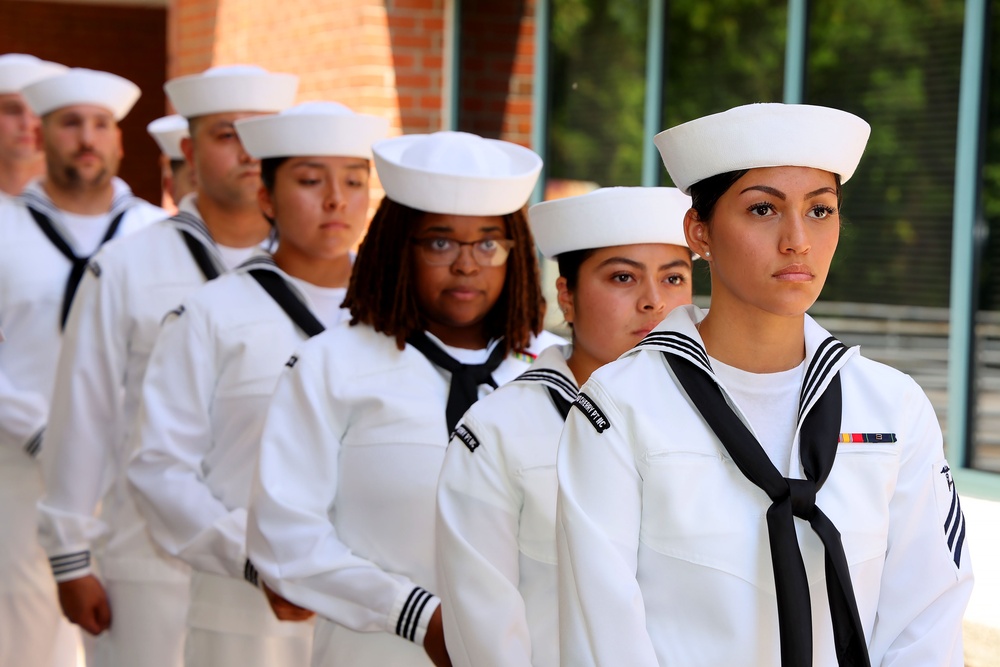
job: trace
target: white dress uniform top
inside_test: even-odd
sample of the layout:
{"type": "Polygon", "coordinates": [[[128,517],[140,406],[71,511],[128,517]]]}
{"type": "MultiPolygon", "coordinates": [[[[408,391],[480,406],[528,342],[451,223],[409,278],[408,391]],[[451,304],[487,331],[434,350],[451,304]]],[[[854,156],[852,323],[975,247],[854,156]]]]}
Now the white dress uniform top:
{"type": "MultiPolygon", "coordinates": [[[[491,392],[486,385],[464,382],[427,359],[444,351],[437,363],[484,364],[488,360],[494,387],[505,384],[523,372],[542,349],[562,339],[544,332],[533,338],[527,351],[503,354],[499,339],[483,350],[451,349],[423,330],[419,341],[398,349],[395,337],[380,333],[368,324],[337,327],[305,343],[290,361],[273,397],[261,443],[258,484],[252,496],[248,528],[249,557],[267,583],[284,597],[319,614],[314,642],[313,665],[402,666],[432,664],[423,647],[429,621],[441,602],[436,594],[434,527],[435,490],[449,435],[448,408],[491,392]]],[[[540,158],[525,148],[464,133],[443,132],[430,135],[413,135],[378,141],[373,148],[380,178],[390,200],[423,211],[444,214],[498,216],[518,211],[527,200],[541,168],[540,158]]]]}
{"type": "MultiPolygon", "coordinates": [[[[226,248],[216,244],[198,211],[196,194],[181,200],[178,215],[142,233],[107,248],[92,264],[80,288],[81,308],[74,310],[67,326],[67,343],[59,362],[57,390],[52,402],[59,415],[46,432],[46,447],[52,449],[47,495],[40,504],[40,535],[58,582],[90,575],[94,550],[114,617],[112,629],[97,638],[91,659],[101,665],[128,667],[135,665],[174,667],[182,663],[184,624],[189,594],[188,566],[153,545],[126,481],[129,435],[136,416],[145,368],[164,316],[202,284],[265,250],[261,248],[226,248]]],[[[187,117],[216,112],[268,110],[293,99],[298,78],[249,67],[215,68],[217,74],[183,77],[189,83],[176,87],[176,79],[165,85],[174,107],[187,117]]]]}
{"type": "MultiPolygon", "coordinates": [[[[284,597],[320,614],[314,644],[314,665],[430,665],[421,645],[428,620],[439,603],[435,595],[434,530],[435,489],[447,442],[445,414],[450,379],[410,344],[398,351],[394,339],[360,325],[337,327],[305,343],[289,363],[272,400],[262,439],[259,468],[260,481],[252,501],[248,537],[249,556],[266,581],[284,597]],[[302,443],[316,443],[308,451],[302,443]]],[[[531,356],[562,339],[543,332],[524,354],[511,353],[491,375],[500,386],[528,370],[531,356]]],[[[462,352],[445,348],[455,357],[462,352]]]]}
{"type": "MultiPolygon", "coordinates": [[[[560,445],[558,510],[561,643],[563,665],[664,665],[779,664],[775,586],[764,516],[771,500],[742,474],[673,377],[663,354],[688,358],[715,381],[696,326],[705,314],[693,306],[677,308],[637,349],[591,375],[569,416],[560,445]]],[[[816,496],[816,503],[840,530],[872,665],[962,665],[961,619],[973,584],[964,523],[933,410],[922,391],[910,377],[861,356],[857,348],[846,349],[809,317],[805,317],[806,368],[799,428],[819,396],[839,370],[843,399],[842,436],[833,470],[816,496]]],[[[798,539],[808,573],[815,665],[836,665],[821,542],[808,526],[797,522],[798,539]]],[[[779,469],[782,475],[801,479],[798,431],[787,463],[779,469]]],[[[739,415],[739,407],[720,382],[720,388],[739,415]]]]}
{"type": "MultiPolygon", "coordinates": [[[[61,618],[44,553],[38,546],[36,505],[42,493],[42,479],[37,460],[42,431],[49,420],[49,398],[53,387],[56,364],[62,342],[60,316],[72,263],[44,233],[29,207],[49,221],[53,230],[76,256],[85,258],[97,248],[79,244],[73,229],[64,224],[62,211],[55,207],[37,180],[29,185],[17,200],[0,205],[0,324],[7,339],[0,347],[0,390],[5,394],[0,406],[0,437],[0,498],[5,508],[0,526],[0,628],[21,628],[25,619],[36,618],[31,610],[43,609],[42,597],[55,615],[45,623],[55,624],[61,618]],[[17,608],[8,609],[8,600],[17,608]]],[[[133,196],[127,185],[116,177],[111,209],[97,225],[104,233],[113,219],[122,215],[115,235],[123,237],[167,215],[164,211],[133,196]]],[[[34,631],[27,638],[22,634],[0,641],[0,656],[6,655],[7,647],[29,647],[34,631]]],[[[38,664],[31,658],[11,664],[38,664]]]]}
{"type": "Polygon", "coordinates": [[[528,372],[473,405],[464,417],[448,447],[439,482],[437,536],[439,589],[446,640],[453,665],[558,666],[558,632],[555,525],[556,497],[556,451],[565,416],[579,389],[566,362],[572,347],[555,345],[544,350],[528,372]]]}
{"type": "MultiPolygon", "coordinates": [[[[552,667],[559,665],[555,527],[556,497],[556,451],[565,416],[579,389],[568,364],[571,346],[547,348],[527,373],[470,408],[453,437],[439,479],[437,541],[445,635],[453,666],[552,667]]],[[[634,244],[658,243],[686,246],[682,223],[691,199],[675,188],[616,187],[599,189],[584,195],[535,204],[528,210],[532,234],[541,252],[551,260],[566,252],[634,244]]]]}
{"type": "MultiPolygon", "coordinates": [[[[66,343],[59,361],[52,419],[45,433],[47,491],[39,506],[39,535],[57,581],[76,579],[92,572],[94,550],[114,614],[114,633],[99,636],[94,653],[108,665],[132,665],[139,655],[144,665],[179,663],[189,583],[186,566],[153,546],[126,482],[125,472],[130,453],[127,439],[137,411],[140,387],[151,350],[165,314],[208,279],[230,269],[198,214],[195,194],[182,200],[178,215],[107,247],[93,259],[79,289],[78,302],[67,323],[66,343]]],[[[260,247],[248,252],[265,253],[260,247]]]]}
{"type": "Polygon", "coordinates": [[[279,276],[303,304],[310,300],[269,258],[259,257],[193,294],[157,339],[144,382],[142,406],[133,438],[137,452],[128,472],[154,540],[168,552],[179,557],[194,567],[186,653],[187,664],[309,664],[313,623],[279,622],[272,612],[246,556],[246,514],[261,431],[274,385],[292,352],[308,336],[250,274],[251,269],[267,271],[279,276]],[[225,633],[233,638],[228,661],[219,662],[198,653],[198,631],[225,633]],[[238,644],[243,656],[231,654],[238,644]]]}
{"type": "MultiPolygon", "coordinates": [[[[285,363],[300,344],[325,328],[349,319],[349,312],[340,307],[347,288],[319,288],[285,274],[270,257],[259,257],[195,293],[159,335],[147,372],[128,476],[155,541],[168,552],[192,565],[192,595],[185,652],[186,664],[240,667],[309,664],[314,623],[278,621],[258,585],[256,573],[246,557],[246,512],[267,405],[285,363]]],[[[306,154],[370,158],[372,141],[385,135],[388,120],[357,114],[333,102],[308,102],[274,115],[236,121],[237,131],[248,154],[258,159],[306,154]]]]}

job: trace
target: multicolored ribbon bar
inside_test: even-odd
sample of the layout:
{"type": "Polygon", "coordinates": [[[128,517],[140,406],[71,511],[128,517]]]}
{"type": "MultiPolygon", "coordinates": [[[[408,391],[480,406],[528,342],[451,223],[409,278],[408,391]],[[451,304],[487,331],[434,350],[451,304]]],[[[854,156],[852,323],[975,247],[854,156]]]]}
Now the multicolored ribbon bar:
{"type": "Polygon", "coordinates": [[[884,444],[895,443],[897,438],[895,433],[840,433],[839,442],[844,443],[857,443],[884,444]]]}

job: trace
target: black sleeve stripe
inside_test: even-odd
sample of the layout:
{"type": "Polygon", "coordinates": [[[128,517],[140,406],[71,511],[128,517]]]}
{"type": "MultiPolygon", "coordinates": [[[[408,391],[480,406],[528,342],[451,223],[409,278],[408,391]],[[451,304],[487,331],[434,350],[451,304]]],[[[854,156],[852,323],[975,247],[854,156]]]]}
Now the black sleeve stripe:
{"type": "Polygon", "coordinates": [[[244,579],[256,587],[260,587],[258,572],[248,558],[245,563],[244,572],[244,579]]]}
{"type": "Polygon", "coordinates": [[[412,640],[415,638],[415,632],[418,625],[420,614],[432,596],[424,589],[420,587],[415,587],[408,597],[406,602],[401,610],[396,629],[396,634],[401,637],[412,640]]]}
{"type": "Polygon", "coordinates": [[[44,429],[42,429],[31,438],[25,446],[25,450],[30,456],[35,457],[41,448],[44,429]]]}
{"type": "Polygon", "coordinates": [[[90,551],[83,551],[49,558],[53,574],[57,576],[86,568],[90,565],[90,551]]]}

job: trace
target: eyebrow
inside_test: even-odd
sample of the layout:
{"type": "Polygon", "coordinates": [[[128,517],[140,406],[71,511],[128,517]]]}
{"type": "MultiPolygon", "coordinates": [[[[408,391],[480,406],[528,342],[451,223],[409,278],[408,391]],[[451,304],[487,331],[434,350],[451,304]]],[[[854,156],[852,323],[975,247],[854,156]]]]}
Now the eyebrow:
{"type": "MultiPolygon", "coordinates": [[[[761,191],[772,195],[782,200],[786,200],[786,194],[770,186],[762,185],[754,185],[746,188],[739,193],[741,194],[753,190],[761,191]]],[[[836,195],[836,189],[826,186],[807,193],[804,198],[808,199],[827,193],[836,195]]]]}
{"type": "MultiPolygon", "coordinates": [[[[597,266],[600,268],[611,264],[620,263],[625,264],[636,269],[645,270],[646,264],[624,257],[613,256],[603,261],[597,266]]],[[[685,267],[690,268],[692,264],[688,261],[683,259],[678,259],[662,265],[657,268],[660,271],[668,270],[679,267],[685,267]]]]}
{"type": "Polygon", "coordinates": [[[232,121],[220,120],[211,125],[209,129],[212,132],[223,129],[233,129],[236,127],[232,121]]]}
{"type": "MultiPolygon", "coordinates": [[[[426,233],[432,232],[439,233],[449,233],[455,231],[453,227],[442,225],[437,226],[433,226],[423,230],[426,233]]],[[[502,233],[503,229],[498,226],[488,226],[486,227],[481,227],[478,231],[485,233],[490,233],[495,232],[502,233]]]]}

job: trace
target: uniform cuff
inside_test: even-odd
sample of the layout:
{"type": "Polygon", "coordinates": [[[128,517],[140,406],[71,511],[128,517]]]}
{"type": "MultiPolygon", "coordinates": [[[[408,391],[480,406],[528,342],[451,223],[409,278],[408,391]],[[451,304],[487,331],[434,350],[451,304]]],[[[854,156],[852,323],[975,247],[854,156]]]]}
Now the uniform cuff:
{"type": "Polygon", "coordinates": [[[89,550],[81,551],[54,556],[49,558],[51,568],[56,582],[62,582],[76,579],[92,574],[91,561],[91,555],[89,550]]]}
{"type": "Polygon", "coordinates": [[[44,428],[42,428],[25,444],[24,449],[32,458],[36,458],[41,448],[44,431],[44,428]]]}
{"type": "Polygon", "coordinates": [[[441,602],[439,598],[418,586],[404,594],[395,604],[390,621],[396,635],[422,646],[426,634],[429,621],[435,610],[439,607],[441,602]]]}
{"type": "Polygon", "coordinates": [[[249,559],[246,559],[244,569],[244,579],[255,587],[260,588],[260,584],[258,572],[249,559]]]}

